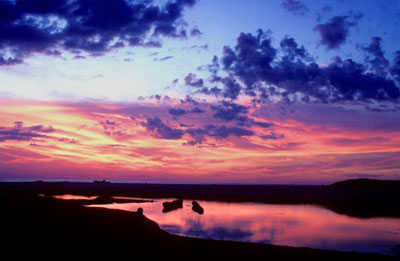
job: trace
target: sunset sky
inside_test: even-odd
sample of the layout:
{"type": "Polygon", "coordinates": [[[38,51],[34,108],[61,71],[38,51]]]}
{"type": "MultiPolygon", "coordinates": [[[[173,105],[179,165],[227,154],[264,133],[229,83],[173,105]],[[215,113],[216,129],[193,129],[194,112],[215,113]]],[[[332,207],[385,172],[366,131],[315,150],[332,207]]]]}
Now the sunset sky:
{"type": "Polygon", "coordinates": [[[204,0],[139,1],[131,0],[95,1],[72,0],[0,1],[0,180],[85,180],[104,179],[114,181],[194,183],[223,183],[326,184],[349,178],[400,179],[400,0],[273,0],[232,0],[226,1],[204,0]]]}

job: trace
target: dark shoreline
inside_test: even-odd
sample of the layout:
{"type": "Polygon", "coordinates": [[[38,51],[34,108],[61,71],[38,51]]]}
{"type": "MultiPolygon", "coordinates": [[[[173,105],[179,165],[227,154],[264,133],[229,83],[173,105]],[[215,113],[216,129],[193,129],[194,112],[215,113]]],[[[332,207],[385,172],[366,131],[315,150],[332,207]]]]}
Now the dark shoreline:
{"type": "Polygon", "coordinates": [[[15,259],[24,258],[58,259],[107,258],[117,259],[128,258],[152,258],[161,256],[171,259],[198,259],[222,257],[227,258],[253,258],[257,257],[274,258],[296,258],[296,260],[395,260],[395,257],[386,255],[311,249],[238,242],[209,240],[172,235],[160,229],[156,223],[135,212],[97,208],[83,208],[80,203],[75,201],[55,199],[50,197],[40,197],[22,188],[16,189],[15,184],[9,190],[2,184],[0,195],[0,202],[2,206],[1,220],[3,236],[6,240],[3,254],[11,254],[15,259]]]}
{"type": "Polygon", "coordinates": [[[73,182],[0,182],[0,188],[15,191],[21,191],[49,195],[71,194],[87,196],[102,196],[106,197],[113,196],[138,197],[151,199],[162,198],[179,198],[191,200],[204,200],[230,202],[255,202],[275,204],[306,204],[319,205],[337,213],[360,218],[383,217],[400,217],[400,208],[394,207],[400,205],[400,181],[389,181],[362,179],[339,182],[328,186],[286,185],[211,185],[147,184],[135,184],[99,182],[95,183],[73,182]]]}

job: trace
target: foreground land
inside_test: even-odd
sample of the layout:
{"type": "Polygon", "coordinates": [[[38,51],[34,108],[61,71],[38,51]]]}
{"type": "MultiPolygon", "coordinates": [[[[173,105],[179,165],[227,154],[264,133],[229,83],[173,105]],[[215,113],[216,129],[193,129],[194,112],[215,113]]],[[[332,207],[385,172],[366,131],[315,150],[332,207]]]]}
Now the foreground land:
{"type": "Polygon", "coordinates": [[[90,258],[90,260],[109,258],[113,260],[132,258],[150,260],[156,257],[168,259],[187,259],[222,258],[226,260],[230,258],[262,259],[293,258],[301,260],[391,260],[395,257],[373,254],[360,254],[353,252],[345,252],[266,245],[261,244],[208,240],[183,237],[169,234],[160,229],[156,223],[135,212],[82,207],[79,201],[66,201],[49,197],[40,197],[30,191],[24,191],[15,187],[11,189],[3,185],[0,194],[0,203],[2,207],[2,211],[0,223],[3,241],[2,246],[2,255],[10,257],[10,260],[18,260],[22,258],[37,259],[77,259],[90,258]]]}

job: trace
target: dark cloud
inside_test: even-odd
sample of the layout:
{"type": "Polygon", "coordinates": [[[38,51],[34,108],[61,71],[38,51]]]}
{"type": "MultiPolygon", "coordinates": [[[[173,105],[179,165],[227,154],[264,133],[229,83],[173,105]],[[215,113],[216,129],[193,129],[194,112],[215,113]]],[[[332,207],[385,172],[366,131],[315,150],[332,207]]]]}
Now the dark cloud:
{"type": "Polygon", "coordinates": [[[230,136],[242,137],[243,136],[253,136],[254,132],[247,129],[234,126],[232,127],[228,127],[224,125],[218,126],[211,124],[198,128],[190,128],[185,131],[193,138],[189,141],[185,145],[195,145],[203,143],[206,139],[206,137],[211,137],[217,139],[224,139],[230,136]]]}
{"type": "MultiPolygon", "coordinates": [[[[213,95],[227,99],[235,100],[241,94],[253,97],[253,101],[258,103],[268,101],[275,97],[280,97],[281,101],[288,102],[299,100],[306,102],[332,103],[344,101],[361,102],[399,102],[400,90],[394,79],[399,79],[400,63],[400,51],[396,56],[394,64],[390,67],[381,48],[381,38],[373,38],[372,43],[366,49],[369,58],[364,64],[350,59],[343,60],[339,57],[334,57],[331,62],[323,66],[318,65],[303,46],[298,45],[294,38],[286,37],[280,42],[280,48],[274,48],[271,44],[270,33],[259,30],[257,35],[241,33],[234,48],[225,45],[220,61],[223,67],[223,71],[211,71],[211,76],[198,92],[209,95],[213,95]]],[[[212,65],[219,63],[214,56],[212,65]]],[[[193,77],[186,85],[192,86],[193,77]]]]}
{"type": "Polygon", "coordinates": [[[104,125],[117,125],[117,122],[108,120],[104,121],[99,122],[104,125]]]}
{"type": "Polygon", "coordinates": [[[173,56],[164,56],[166,57],[159,58],[155,58],[152,60],[157,61],[165,61],[173,58],[173,56]]]}
{"type": "Polygon", "coordinates": [[[172,108],[168,109],[168,111],[172,116],[177,117],[184,115],[188,113],[194,113],[196,114],[201,113],[205,113],[205,111],[197,107],[194,108],[190,110],[187,110],[179,108],[172,108]]]}
{"type": "Polygon", "coordinates": [[[329,49],[336,49],[346,42],[347,38],[349,35],[349,29],[352,27],[357,25],[358,20],[362,17],[359,13],[355,15],[343,16],[335,16],[330,19],[329,22],[315,26],[314,30],[319,33],[321,37],[320,44],[325,46],[329,49]]]}
{"type": "Polygon", "coordinates": [[[212,63],[211,64],[207,66],[208,71],[214,74],[215,74],[219,71],[220,67],[218,59],[218,57],[214,55],[212,61],[212,63]]]}
{"type": "Polygon", "coordinates": [[[207,128],[207,133],[209,136],[221,139],[222,138],[226,138],[231,135],[239,137],[244,136],[250,136],[255,135],[253,131],[238,127],[234,126],[235,127],[227,127],[224,125],[220,126],[208,125],[207,128]]]}
{"type": "Polygon", "coordinates": [[[394,77],[396,81],[400,84],[400,50],[398,50],[395,54],[395,56],[393,64],[391,68],[390,69],[390,74],[394,77]]]}
{"type": "Polygon", "coordinates": [[[222,78],[221,82],[224,84],[224,88],[221,93],[224,98],[228,98],[232,100],[235,100],[238,96],[240,93],[241,87],[237,81],[229,77],[225,77],[227,78],[222,78]]]}
{"type": "Polygon", "coordinates": [[[190,31],[190,35],[193,36],[201,36],[202,34],[202,33],[199,29],[198,27],[193,27],[190,31]]]}
{"type": "Polygon", "coordinates": [[[297,15],[302,16],[306,14],[309,10],[305,5],[305,4],[298,0],[284,0],[281,5],[288,11],[292,13],[293,15],[297,15]]]}
{"type": "MultiPolygon", "coordinates": [[[[239,77],[246,85],[250,89],[255,82],[258,76],[267,72],[268,72],[271,67],[271,63],[275,58],[277,50],[271,46],[271,40],[266,32],[259,30],[257,35],[241,33],[237,40],[237,44],[234,50],[227,46],[224,47],[223,54],[221,59],[224,69],[239,77]]],[[[240,86],[235,80],[230,77],[222,79],[225,87],[223,94],[226,98],[236,99],[240,91],[240,86]]]]}
{"type": "Polygon", "coordinates": [[[186,110],[179,108],[170,108],[172,109],[168,109],[168,112],[172,115],[176,117],[186,114],[186,110]]]}
{"type": "Polygon", "coordinates": [[[86,57],[81,55],[75,55],[73,59],[78,60],[86,59],[86,57]]]}
{"type": "Polygon", "coordinates": [[[221,101],[221,105],[215,105],[211,106],[211,108],[214,112],[213,117],[216,118],[220,119],[224,121],[241,120],[243,119],[243,114],[246,114],[248,111],[248,107],[244,106],[238,104],[225,101],[221,101]]]}
{"type": "Polygon", "coordinates": [[[282,139],[284,138],[284,134],[278,134],[274,132],[272,132],[270,133],[265,135],[259,136],[263,139],[268,140],[277,140],[282,139]]]}
{"type": "Polygon", "coordinates": [[[79,144],[80,142],[78,140],[69,138],[53,138],[56,140],[63,143],[74,144],[79,144]]]}
{"type": "MultiPolygon", "coordinates": [[[[256,121],[252,119],[248,119],[248,124],[247,122],[248,126],[250,126],[254,125],[264,128],[270,128],[275,125],[274,124],[269,122],[262,122],[256,121]]],[[[246,125],[246,124],[247,123],[243,124],[246,125]]]]}
{"type": "Polygon", "coordinates": [[[377,74],[384,76],[388,70],[387,70],[389,66],[389,61],[385,58],[384,53],[382,49],[382,39],[379,37],[372,37],[371,42],[368,46],[363,48],[368,54],[367,61],[370,65],[370,68],[377,74]]]}
{"type": "Polygon", "coordinates": [[[184,131],[180,129],[176,129],[169,126],[163,123],[161,119],[157,117],[153,117],[155,118],[147,118],[146,122],[143,122],[142,125],[143,126],[149,131],[153,132],[155,136],[155,137],[165,139],[179,139],[183,137],[184,131]]]}
{"type": "Polygon", "coordinates": [[[203,79],[197,79],[196,74],[192,73],[189,73],[184,79],[186,85],[194,87],[202,87],[204,83],[203,79]]]}
{"type": "Polygon", "coordinates": [[[55,131],[52,126],[46,127],[42,125],[36,125],[29,127],[25,127],[23,126],[23,122],[19,121],[15,121],[17,122],[14,122],[14,127],[8,128],[10,127],[0,127],[0,142],[3,142],[8,140],[27,141],[32,141],[38,138],[48,138],[47,133],[50,133],[55,131]]]}
{"type": "Polygon", "coordinates": [[[183,47],[182,50],[198,50],[196,51],[207,50],[209,48],[208,44],[200,45],[194,44],[196,45],[193,45],[189,47],[183,47]]]}
{"type": "Polygon", "coordinates": [[[205,113],[205,111],[197,107],[196,107],[191,110],[189,111],[192,113],[205,113]]]}
{"type": "MultiPolygon", "coordinates": [[[[42,125],[35,125],[28,128],[29,131],[44,133],[49,133],[54,132],[54,130],[52,126],[47,127],[47,128],[42,125]]],[[[21,127],[19,128],[22,128],[22,124],[21,127]]]]}
{"type": "Polygon", "coordinates": [[[393,101],[398,101],[400,95],[400,91],[393,81],[388,78],[373,73],[367,72],[367,68],[362,64],[356,62],[350,59],[343,61],[338,59],[326,68],[322,69],[322,72],[326,75],[326,79],[330,85],[330,88],[333,93],[331,95],[336,100],[357,100],[364,101],[362,100],[393,101]]]}
{"type": "Polygon", "coordinates": [[[189,95],[186,95],[185,100],[181,100],[181,103],[186,103],[197,106],[199,103],[199,102],[194,99],[189,95]]]}
{"type": "Polygon", "coordinates": [[[72,52],[84,51],[92,55],[101,55],[113,49],[128,46],[161,47],[159,36],[182,38],[187,37],[186,24],[182,19],[183,7],[194,5],[195,0],[171,0],[160,6],[155,5],[148,1],[129,1],[121,0],[105,1],[59,0],[50,1],[46,0],[31,1],[27,0],[20,0],[16,1],[0,1],[0,65],[10,65],[23,62],[24,58],[36,53],[48,55],[60,54],[58,50],[67,50],[72,52]],[[148,34],[153,31],[152,40],[148,40],[148,34]]]}
{"type": "Polygon", "coordinates": [[[187,110],[179,108],[172,108],[168,109],[168,111],[172,116],[177,117],[184,115],[188,113],[193,113],[197,114],[201,113],[205,113],[205,111],[197,107],[194,108],[190,110],[187,110]]]}
{"type": "Polygon", "coordinates": [[[104,120],[106,121],[101,121],[100,123],[102,126],[106,135],[113,136],[122,136],[126,135],[126,130],[117,122],[109,120],[104,120]]]}
{"type": "MultiPolygon", "coordinates": [[[[223,139],[227,138],[231,136],[239,137],[248,136],[252,136],[256,134],[253,131],[239,126],[231,126],[212,124],[206,124],[201,126],[195,127],[184,124],[180,124],[180,128],[171,127],[168,123],[164,123],[161,119],[157,117],[152,118],[148,116],[145,121],[140,124],[143,126],[154,135],[154,137],[161,139],[181,139],[184,135],[188,135],[192,139],[187,142],[183,145],[194,145],[201,144],[207,140],[207,138],[219,139],[223,139]]],[[[176,117],[188,113],[203,113],[203,110],[185,110],[177,108],[173,108],[168,110],[170,114],[176,117]]]]}
{"type": "Polygon", "coordinates": [[[296,59],[296,57],[298,57],[304,59],[308,57],[309,57],[306,50],[305,50],[304,46],[299,47],[297,43],[294,38],[286,37],[280,42],[280,46],[284,55],[283,59],[288,59],[292,61],[296,59]]]}

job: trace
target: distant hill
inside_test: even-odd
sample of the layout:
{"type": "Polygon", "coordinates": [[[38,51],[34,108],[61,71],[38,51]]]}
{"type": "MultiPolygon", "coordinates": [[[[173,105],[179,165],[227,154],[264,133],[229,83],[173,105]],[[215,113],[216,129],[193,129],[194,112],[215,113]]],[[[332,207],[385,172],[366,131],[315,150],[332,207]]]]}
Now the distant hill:
{"type": "Polygon", "coordinates": [[[400,187],[400,180],[381,180],[373,179],[361,178],[359,179],[352,179],[341,181],[334,183],[329,186],[340,188],[381,188],[388,187],[386,188],[400,187]]]}

